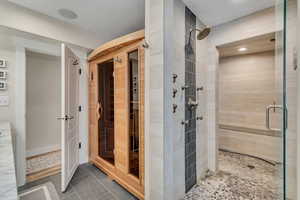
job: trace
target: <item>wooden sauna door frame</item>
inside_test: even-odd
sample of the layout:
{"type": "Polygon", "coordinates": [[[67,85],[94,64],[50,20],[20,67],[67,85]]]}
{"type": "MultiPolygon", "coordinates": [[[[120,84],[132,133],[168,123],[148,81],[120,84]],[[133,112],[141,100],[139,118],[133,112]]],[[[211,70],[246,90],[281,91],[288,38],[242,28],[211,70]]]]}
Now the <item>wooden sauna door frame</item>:
{"type": "MultiPolygon", "coordinates": [[[[144,199],[144,157],[145,159],[144,150],[144,105],[140,106],[140,132],[139,141],[140,145],[139,150],[139,166],[140,174],[138,178],[129,173],[129,109],[129,91],[128,68],[129,64],[128,59],[128,54],[138,49],[140,75],[139,73],[140,88],[144,86],[144,49],[142,46],[142,41],[139,41],[110,53],[90,62],[90,72],[89,85],[90,105],[89,112],[90,120],[89,134],[90,150],[90,161],[102,170],[109,176],[123,186],[137,197],[140,199],[144,199]],[[97,107],[99,96],[99,88],[98,65],[112,59],[114,60],[114,67],[121,64],[125,66],[125,78],[124,82],[126,97],[126,101],[128,104],[125,111],[127,116],[125,133],[127,137],[125,141],[126,147],[125,169],[118,169],[118,155],[115,155],[115,166],[99,156],[99,148],[98,144],[99,139],[98,134],[98,117],[97,107]],[[120,64],[120,59],[122,60],[120,64]]],[[[115,130],[115,145],[116,147],[118,136],[115,130]]],[[[140,97],[144,92],[144,88],[140,89],[140,97]]],[[[144,103],[144,95],[139,102],[144,103]]],[[[115,122],[115,128],[117,125],[115,122]]]]}

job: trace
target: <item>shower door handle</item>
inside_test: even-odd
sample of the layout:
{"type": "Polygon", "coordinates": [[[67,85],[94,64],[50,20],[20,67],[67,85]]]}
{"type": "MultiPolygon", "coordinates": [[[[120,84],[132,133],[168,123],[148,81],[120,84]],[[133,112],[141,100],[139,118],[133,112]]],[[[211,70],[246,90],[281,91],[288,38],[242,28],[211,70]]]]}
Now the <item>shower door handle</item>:
{"type": "Polygon", "coordinates": [[[98,102],[97,107],[97,116],[98,120],[101,118],[103,109],[101,102],[98,102]]]}
{"type": "MultiPolygon", "coordinates": [[[[276,108],[279,109],[283,110],[283,106],[281,105],[269,105],[268,107],[267,105],[266,112],[266,128],[269,130],[276,131],[280,131],[280,129],[272,129],[270,126],[270,110],[273,109],[275,110],[276,108]]],[[[284,113],[287,117],[286,113],[287,112],[284,113]]]]}

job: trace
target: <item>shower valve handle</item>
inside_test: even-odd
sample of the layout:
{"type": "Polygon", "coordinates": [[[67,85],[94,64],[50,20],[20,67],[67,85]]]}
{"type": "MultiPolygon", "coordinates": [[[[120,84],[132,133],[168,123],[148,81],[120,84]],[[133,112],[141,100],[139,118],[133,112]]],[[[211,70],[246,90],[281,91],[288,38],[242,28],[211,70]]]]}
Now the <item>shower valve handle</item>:
{"type": "Polygon", "coordinates": [[[182,90],[185,90],[189,88],[189,86],[188,85],[184,85],[183,87],[182,85],[182,90]]]}
{"type": "Polygon", "coordinates": [[[188,125],[189,124],[189,120],[184,120],[180,123],[183,125],[188,125]]]}
{"type": "Polygon", "coordinates": [[[178,90],[174,88],[173,91],[173,98],[177,97],[176,96],[176,92],[177,94],[178,90]]]}

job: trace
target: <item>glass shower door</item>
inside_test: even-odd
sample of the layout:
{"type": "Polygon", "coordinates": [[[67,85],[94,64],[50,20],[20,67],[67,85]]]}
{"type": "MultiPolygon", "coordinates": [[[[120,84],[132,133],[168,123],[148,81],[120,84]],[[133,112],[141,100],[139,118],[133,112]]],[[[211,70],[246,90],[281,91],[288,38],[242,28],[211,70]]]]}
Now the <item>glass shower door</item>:
{"type": "MultiPolygon", "coordinates": [[[[297,1],[291,0],[277,0],[275,8],[276,26],[277,30],[276,35],[275,74],[275,86],[278,96],[278,101],[277,105],[270,106],[269,109],[276,107],[275,109],[281,109],[281,115],[279,124],[282,141],[281,149],[282,153],[281,158],[282,164],[279,177],[281,178],[282,198],[285,199],[297,199],[297,152],[297,85],[297,60],[296,45],[297,41],[296,37],[297,17],[297,1]]],[[[273,129],[268,125],[268,110],[267,113],[267,128],[273,129]]]]}

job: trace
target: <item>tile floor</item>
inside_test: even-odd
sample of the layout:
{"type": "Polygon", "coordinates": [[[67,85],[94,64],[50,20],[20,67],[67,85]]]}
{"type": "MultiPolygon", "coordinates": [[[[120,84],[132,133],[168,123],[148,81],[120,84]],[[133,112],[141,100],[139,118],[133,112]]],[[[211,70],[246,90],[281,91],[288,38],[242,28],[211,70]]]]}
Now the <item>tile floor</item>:
{"type": "Polygon", "coordinates": [[[280,190],[281,192],[280,175],[280,166],[273,165],[262,160],[237,154],[226,152],[220,152],[219,157],[220,171],[216,174],[207,177],[189,191],[183,200],[277,200],[281,199],[280,190]]]}
{"type": "MultiPolygon", "coordinates": [[[[185,196],[184,200],[277,200],[281,199],[279,191],[281,187],[279,175],[280,173],[280,167],[255,158],[249,157],[227,152],[220,152],[219,161],[221,170],[217,174],[209,176],[197,185],[192,188],[189,193],[185,196]]],[[[137,200],[136,198],[116,183],[110,180],[106,175],[93,165],[89,164],[84,164],[79,167],[74,176],[67,191],[64,193],[60,193],[60,174],[42,179],[25,185],[19,188],[20,192],[30,188],[50,181],[54,184],[61,200],[137,200]]]]}
{"type": "Polygon", "coordinates": [[[29,183],[19,188],[19,192],[23,191],[30,188],[50,181],[54,184],[59,195],[61,200],[137,200],[136,198],[116,183],[108,178],[104,173],[94,166],[90,164],[83,164],[85,165],[80,165],[73,178],[66,192],[64,193],[60,192],[61,177],[60,174],[53,176],[48,177],[34,182],[29,183]]]}

